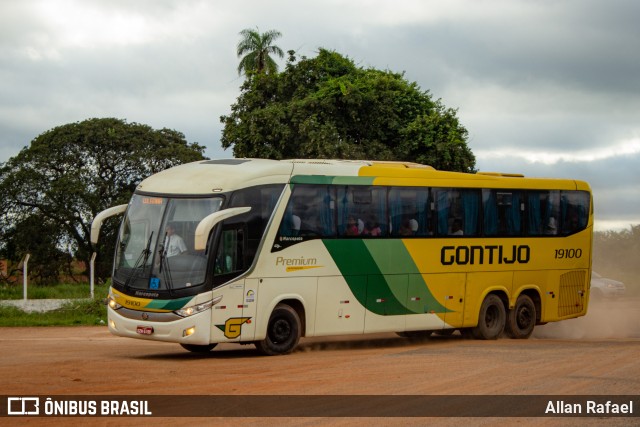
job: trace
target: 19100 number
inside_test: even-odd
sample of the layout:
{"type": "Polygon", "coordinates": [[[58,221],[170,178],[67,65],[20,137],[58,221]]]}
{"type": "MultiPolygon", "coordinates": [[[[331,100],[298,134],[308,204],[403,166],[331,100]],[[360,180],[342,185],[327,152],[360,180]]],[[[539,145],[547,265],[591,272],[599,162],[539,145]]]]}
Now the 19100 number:
{"type": "Polygon", "coordinates": [[[556,249],[555,252],[555,258],[558,259],[572,259],[581,258],[582,254],[582,249],[579,248],[575,249],[571,248],[569,249],[556,249]]]}

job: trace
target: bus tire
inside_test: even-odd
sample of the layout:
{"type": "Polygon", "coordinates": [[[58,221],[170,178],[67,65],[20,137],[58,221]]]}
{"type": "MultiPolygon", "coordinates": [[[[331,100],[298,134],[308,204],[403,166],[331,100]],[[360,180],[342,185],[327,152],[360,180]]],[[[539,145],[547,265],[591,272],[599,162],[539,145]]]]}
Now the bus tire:
{"type": "Polygon", "coordinates": [[[496,294],[488,294],[485,298],[480,309],[478,324],[472,331],[474,338],[485,340],[495,340],[502,334],[505,328],[506,320],[506,311],[501,299],[496,294]]]}
{"type": "Polygon", "coordinates": [[[278,355],[290,353],[298,344],[301,334],[301,321],[296,311],[291,307],[285,304],[278,304],[272,312],[268,323],[266,336],[264,340],[256,342],[255,345],[259,352],[265,355],[278,355]]]}
{"type": "Polygon", "coordinates": [[[527,339],[532,333],[536,323],[536,311],[534,303],[529,296],[522,294],[517,298],[515,306],[508,314],[506,326],[506,332],[509,337],[516,339],[527,339]]]}
{"type": "Polygon", "coordinates": [[[213,344],[204,345],[186,344],[180,344],[183,348],[191,352],[198,353],[206,353],[210,352],[213,348],[215,348],[217,344],[213,342],[213,344]]]}

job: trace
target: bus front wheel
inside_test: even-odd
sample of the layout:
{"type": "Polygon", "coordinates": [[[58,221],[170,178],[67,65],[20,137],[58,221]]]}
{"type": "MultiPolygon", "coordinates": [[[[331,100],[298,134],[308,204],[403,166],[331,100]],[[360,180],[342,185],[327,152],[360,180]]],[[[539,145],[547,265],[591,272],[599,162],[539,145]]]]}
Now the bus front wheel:
{"type": "Polygon", "coordinates": [[[515,339],[526,339],[532,334],[536,321],[536,311],[534,303],[528,295],[520,295],[516,301],[515,307],[510,311],[507,319],[506,330],[508,336],[515,339]]]}
{"type": "Polygon", "coordinates": [[[277,355],[290,353],[298,344],[301,334],[301,321],[296,311],[291,307],[285,304],[278,304],[273,311],[270,317],[267,328],[267,334],[264,340],[255,343],[256,347],[260,353],[267,355],[277,355]]]}
{"type": "Polygon", "coordinates": [[[473,336],[477,339],[490,340],[495,340],[501,335],[505,328],[506,320],[506,311],[501,299],[497,295],[489,294],[484,300],[480,309],[478,324],[478,326],[472,329],[473,336]]]}

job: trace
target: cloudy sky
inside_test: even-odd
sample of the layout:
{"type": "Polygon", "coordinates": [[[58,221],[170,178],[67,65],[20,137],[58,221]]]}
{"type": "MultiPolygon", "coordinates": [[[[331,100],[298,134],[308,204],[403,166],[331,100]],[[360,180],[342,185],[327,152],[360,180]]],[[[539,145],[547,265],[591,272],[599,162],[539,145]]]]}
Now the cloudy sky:
{"type": "Polygon", "coordinates": [[[569,177],[588,181],[594,190],[597,229],[623,228],[640,223],[640,4],[637,0],[446,0],[372,0],[272,1],[154,0],[1,0],[0,5],[0,163],[8,160],[42,133],[54,127],[95,117],[116,117],[158,128],[167,127],[184,133],[188,141],[205,145],[207,157],[232,157],[232,152],[220,149],[221,115],[228,114],[238,95],[242,80],[237,74],[236,43],[243,28],[276,29],[284,34],[276,43],[285,51],[292,49],[311,58],[319,47],[335,50],[353,59],[358,65],[401,72],[448,107],[456,108],[463,124],[469,131],[469,142],[480,170],[523,173],[528,176],[569,177]]]}

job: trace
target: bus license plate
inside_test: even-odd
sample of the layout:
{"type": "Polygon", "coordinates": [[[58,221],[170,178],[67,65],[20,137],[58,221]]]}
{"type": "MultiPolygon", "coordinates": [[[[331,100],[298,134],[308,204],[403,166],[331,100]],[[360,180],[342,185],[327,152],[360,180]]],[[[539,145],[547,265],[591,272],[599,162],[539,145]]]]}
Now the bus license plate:
{"type": "Polygon", "coordinates": [[[137,326],[137,328],[136,332],[139,334],[145,335],[149,335],[153,334],[154,330],[153,327],[149,326],[137,326]]]}

